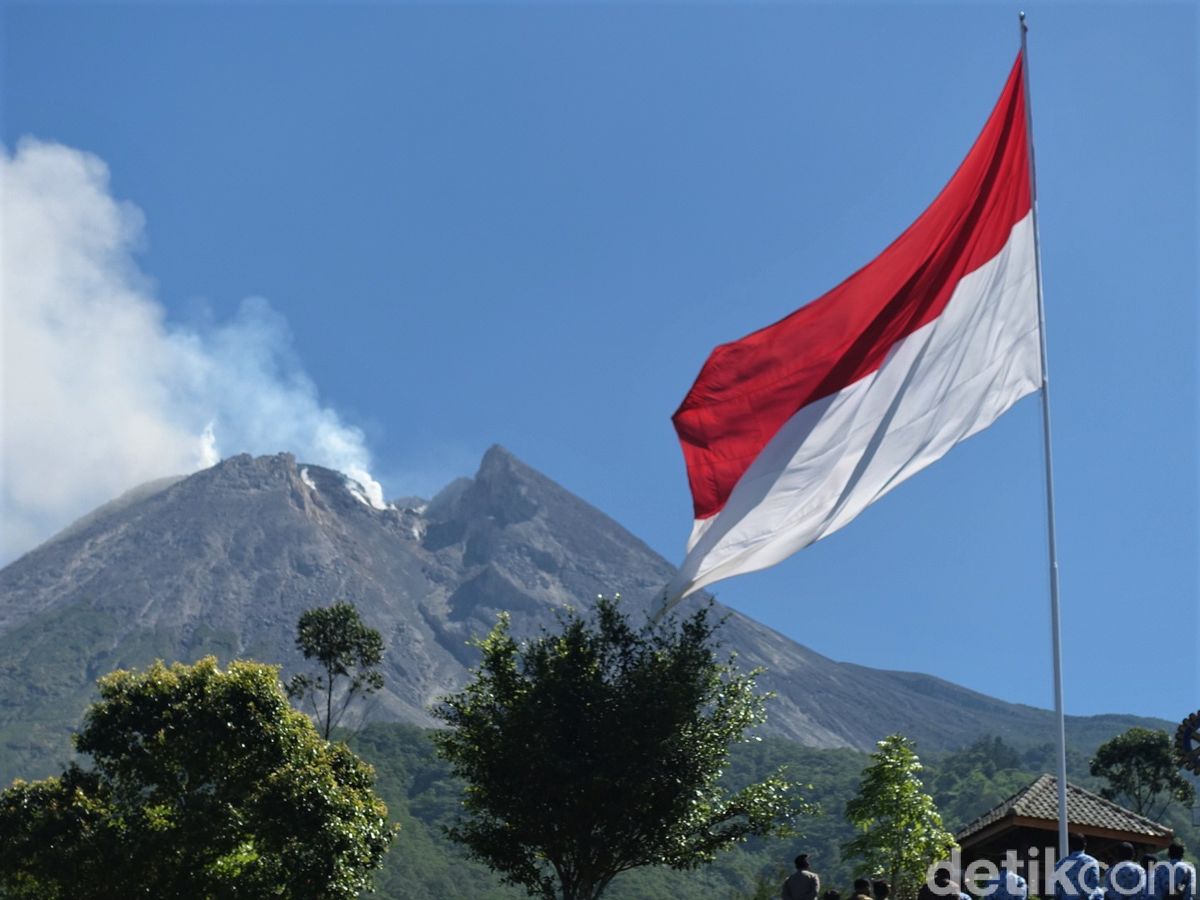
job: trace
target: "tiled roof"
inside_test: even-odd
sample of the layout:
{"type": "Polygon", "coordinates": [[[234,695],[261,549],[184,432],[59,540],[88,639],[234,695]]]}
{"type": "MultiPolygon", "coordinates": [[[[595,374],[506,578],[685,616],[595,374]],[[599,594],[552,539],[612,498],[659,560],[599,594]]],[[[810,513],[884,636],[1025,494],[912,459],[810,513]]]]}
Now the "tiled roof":
{"type": "MultiPolygon", "coordinates": [[[[1134,813],[1112,802],[1068,782],[1067,789],[1068,825],[1099,828],[1155,837],[1169,837],[1173,834],[1170,828],[1134,813]]],[[[1007,817],[1021,817],[1056,823],[1058,819],[1057,778],[1046,774],[961,829],[955,836],[959,842],[1007,817]]]]}

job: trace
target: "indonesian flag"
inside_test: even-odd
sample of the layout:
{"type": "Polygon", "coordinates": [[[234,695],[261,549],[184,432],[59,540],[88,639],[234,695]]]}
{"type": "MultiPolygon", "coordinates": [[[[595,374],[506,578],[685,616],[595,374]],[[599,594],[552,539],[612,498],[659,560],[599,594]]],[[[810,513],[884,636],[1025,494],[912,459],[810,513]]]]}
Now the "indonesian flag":
{"type": "Polygon", "coordinates": [[[948,452],[955,444],[984,429],[1019,399],[1042,386],[1035,249],[1022,60],[1019,54],[1001,96],[978,139],[951,180],[924,213],[878,257],[830,291],[776,323],[713,351],[673,419],[684,452],[696,519],[684,563],[666,593],[672,602],[718,580],[768,567],[846,525],[867,506],[948,452]]]}

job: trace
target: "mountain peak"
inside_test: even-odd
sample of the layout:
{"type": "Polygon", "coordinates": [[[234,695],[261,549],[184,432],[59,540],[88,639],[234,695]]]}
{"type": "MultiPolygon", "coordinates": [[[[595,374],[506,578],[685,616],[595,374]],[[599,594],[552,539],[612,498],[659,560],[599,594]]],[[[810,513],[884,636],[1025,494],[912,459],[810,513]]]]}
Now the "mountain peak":
{"type": "Polygon", "coordinates": [[[544,494],[556,486],[497,443],[488,449],[473,480],[462,496],[462,511],[471,516],[491,519],[503,527],[532,519],[544,505],[544,494]]]}
{"type": "Polygon", "coordinates": [[[496,479],[518,480],[545,479],[537,471],[525,463],[504,447],[494,443],[485,453],[481,460],[475,479],[479,481],[490,481],[496,479]]]}
{"type": "Polygon", "coordinates": [[[480,468],[482,469],[494,465],[503,464],[510,461],[518,461],[516,457],[505,447],[498,443],[490,446],[487,450],[482,458],[480,468]]]}
{"type": "Polygon", "coordinates": [[[296,460],[294,455],[288,452],[281,452],[277,454],[254,456],[248,453],[241,453],[221,460],[206,471],[224,474],[250,474],[254,473],[266,475],[274,473],[288,473],[296,471],[296,460]]]}

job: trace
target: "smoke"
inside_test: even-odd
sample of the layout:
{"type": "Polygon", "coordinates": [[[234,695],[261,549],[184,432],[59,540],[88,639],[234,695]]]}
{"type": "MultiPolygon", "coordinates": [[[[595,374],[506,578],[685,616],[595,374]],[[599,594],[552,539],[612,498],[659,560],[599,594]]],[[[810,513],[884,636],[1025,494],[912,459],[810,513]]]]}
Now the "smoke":
{"type": "Polygon", "coordinates": [[[247,299],[232,320],[196,330],[170,324],[150,282],[133,260],[143,236],[143,216],[136,207],[111,196],[107,166],[93,155],[58,144],[23,139],[12,154],[0,146],[0,345],[3,351],[0,366],[0,514],[0,560],[13,559],[88,510],[149,479],[213,466],[223,453],[292,451],[302,460],[340,470],[359,482],[372,505],[382,506],[382,488],[370,475],[370,458],[363,433],[320,402],[317,389],[296,358],[286,320],[262,298],[247,299]]]}

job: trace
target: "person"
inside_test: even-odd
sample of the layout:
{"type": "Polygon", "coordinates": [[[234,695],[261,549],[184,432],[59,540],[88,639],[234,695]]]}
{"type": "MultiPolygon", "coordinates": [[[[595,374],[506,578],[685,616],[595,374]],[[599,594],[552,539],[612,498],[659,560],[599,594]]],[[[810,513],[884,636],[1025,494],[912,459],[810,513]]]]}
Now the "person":
{"type": "Polygon", "coordinates": [[[853,900],[873,900],[871,883],[868,879],[860,878],[854,882],[854,895],[853,900]]]}
{"type": "Polygon", "coordinates": [[[1179,843],[1173,843],[1168,849],[1168,859],[1154,867],[1154,900],[1195,900],[1197,887],[1197,876],[1195,868],[1189,863],[1183,861],[1184,847],[1179,843]]]}
{"type": "Polygon", "coordinates": [[[1028,900],[1028,887],[1025,878],[1014,872],[1009,870],[1007,866],[1002,865],[998,870],[996,877],[984,883],[981,887],[983,896],[989,900],[1028,900]]]}
{"type": "Polygon", "coordinates": [[[935,871],[932,886],[927,882],[921,886],[918,892],[918,900],[942,900],[947,897],[959,900],[961,893],[959,885],[952,880],[950,869],[940,865],[935,871]]]}
{"type": "Polygon", "coordinates": [[[1086,853],[1086,837],[1078,833],[1071,833],[1068,838],[1069,854],[1057,862],[1053,879],[1055,900],[1104,900],[1104,893],[1100,885],[1100,873],[1098,860],[1086,853]]]}
{"type": "Polygon", "coordinates": [[[875,900],[888,900],[890,892],[890,887],[888,883],[881,879],[877,879],[872,882],[872,895],[875,900]]]}
{"type": "Polygon", "coordinates": [[[784,883],[781,890],[781,900],[817,900],[820,889],[820,880],[818,875],[810,870],[808,854],[799,854],[794,861],[796,871],[792,873],[784,883]]]}
{"type": "Polygon", "coordinates": [[[1150,854],[1145,854],[1142,858],[1141,865],[1145,874],[1143,890],[1140,896],[1139,900],[1153,900],[1154,896],[1154,868],[1159,862],[1157,856],[1150,854]]]}
{"type": "Polygon", "coordinates": [[[1134,861],[1135,851],[1131,843],[1123,842],[1116,847],[1117,862],[1110,867],[1105,878],[1105,900],[1139,900],[1144,894],[1147,873],[1134,861]]]}

